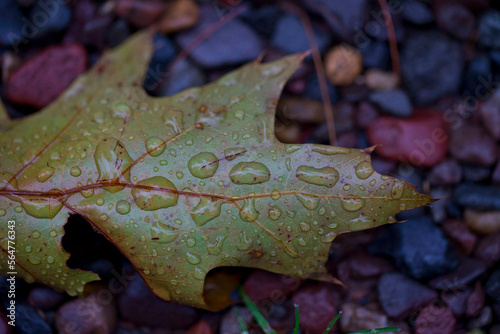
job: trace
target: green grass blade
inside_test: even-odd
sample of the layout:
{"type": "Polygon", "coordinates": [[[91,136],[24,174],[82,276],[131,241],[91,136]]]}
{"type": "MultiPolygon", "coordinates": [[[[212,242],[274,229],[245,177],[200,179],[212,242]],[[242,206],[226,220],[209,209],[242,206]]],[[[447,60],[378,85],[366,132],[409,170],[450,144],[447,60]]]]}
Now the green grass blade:
{"type": "Polygon", "coordinates": [[[298,304],[294,304],[295,310],[295,326],[293,334],[299,334],[299,306],[298,304]]]}
{"type": "Polygon", "coordinates": [[[358,331],[353,333],[347,333],[350,334],[372,334],[385,333],[397,331],[401,330],[397,327],[386,327],[382,328],[372,329],[358,331]]]}
{"type": "Polygon", "coordinates": [[[240,328],[241,334],[249,334],[248,329],[245,322],[240,313],[238,310],[238,309],[235,308],[234,311],[236,313],[236,317],[240,328]]]}
{"type": "Polygon", "coordinates": [[[251,312],[258,324],[264,332],[265,333],[272,334],[276,334],[276,332],[272,329],[267,321],[259,310],[257,306],[248,296],[244,291],[242,287],[238,287],[238,291],[243,300],[243,301],[247,307],[251,312]]]}
{"type": "Polygon", "coordinates": [[[328,334],[340,317],[342,313],[342,311],[340,311],[338,315],[335,317],[333,319],[330,323],[326,330],[325,329],[324,334],[328,334]]]}

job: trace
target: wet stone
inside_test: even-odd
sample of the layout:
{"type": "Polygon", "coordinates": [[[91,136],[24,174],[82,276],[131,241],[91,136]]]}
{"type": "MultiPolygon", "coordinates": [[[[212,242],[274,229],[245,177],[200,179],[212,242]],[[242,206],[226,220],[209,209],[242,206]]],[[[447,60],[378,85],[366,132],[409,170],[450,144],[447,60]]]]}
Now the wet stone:
{"type": "Polygon", "coordinates": [[[31,9],[27,16],[28,21],[32,24],[33,32],[34,32],[33,36],[29,36],[29,38],[40,38],[50,34],[58,33],[64,31],[68,26],[72,18],[72,14],[71,10],[67,4],[67,1],[63,0],[48,0],[44,1],[38,1],[31,9]],[[42,19],[45,24],[35,24],[42,19]]]}
{"type": "Polygon", "coordinates": [[[476,317],[480,315],[485,305],[485,293],[483,288],[480,282],[476,282],[475,286],[472,292],[468,298],[466,308],[466,313],[467,317],[476,317]]]}
{"type": "Polygon", "coordinates": [[[491,48],[500,48],[500,12],[496,10],[489,10],[480,17],[478,28],[478,33],[479,35],[478,40],[481,45],[491,48]]]}
{"type": "Polygon", "coordinates": [[[325,56],[325,69],[328,80],[333,84],[336,85],[344,86],[352,84],[356,78],[363,71],[363,60],[362,55],[358,50],[349,46],[341,45],[331,49],[325,56]]]}
{"type": "Polygon", "coordinates": [[[443,4],[439,4],[436,6],[436,18],[439,26],[451,35],[460,40],[466,40],[470,39],[475,28],[475,17],[466,7],[458,3],[444,2],[443,4]]]}
{"type": "Polygon", "coordinates": [[[49,334],[54,333],[48,323],[44,321],[40,315],[34,308],[29,305],[23,304],[16,304],[16,333],[23,334],[49,334]]]}
{"type": "Polygon", "coordinates": [[[414,1],[409,1],[402,6],[403,12],[402,14],[404,19],[405,20],[413,24],[420,25],[426,25],[432,23],[434,20],[434,16],[431,10],[428,5],[420,2],[414,1]]]}
{"type": "Polygon", "coordinates": [[[473,282],[479,278],[486,272],[487,268],[484,263],[478,260],[474,259],[467,258],[462,260],[460,264],[455,271],[431,280],[428,284],[430,287],[441,290],[457,289],[468,285],[473,282]]]}
{"type": "Polygon", "coordinates": [[[18,4],[15,0],[5,0],[0,3],[0,45],[15,45],[22,40],[23,36],[22,32],[23,26],[22,20],[23,14],[18,4]]]}
{"type": "Polygon", "coordinates": [[[132,25],[139,28],[143,28],[149,26],[159,18],[162,14],[165,8],[165,4],[160,0],[149,0],[145,1],[129,0],[119,0],[114,7],[115,14],[125,20],[132,25]]]}
{"type": "Polygon", "coordinates": [[[299,305],[299,311],[300,327],[307,332],[314,333],[322,333],[327,328],[329,323],[337,314],[336,305],[338,298],[332,286],[321,285],[317,284],[304,287],[294,293],[292,299],[293,303],[299,305]]]}
{"type": "Polygon", "coordinates": [[[477,236],[469,230],[467,226],[463,221],[459,220],[447,220],[442,225],[443,230],[451,240],[458,244],[462,250],[466,255],[470,255],[473,251],[477,242],[477,236]]]}
{"type": "Polygon", "coordinates": [[[374,328],[380,328],[388,326],[388,320],[387,316],[382,313],[371,310],[368,308],[359,305],[348,303],[350,304],[342,304],[342,315],[340,319],[340,327],[344,333],[356,332],[362,330],[374,328]]]}
{"type": "Polygon", "coordinates": [[[454,200],[462,206],[478,210],[500,210],[500,189],[496,187],[491,186],[487,186],[471,183],[460,184],[455,190],[454,195],[454,200]]]}
{"type": "Polygon", "coordinates": [[[384,111],[392,115],[400,117],[408,117],[412,114],[413,108],[411,104],[410,99],[404,91],[400,89],[394,89],[396,90],[381,91],[375,92],[370,95],[370,102],[380,107],[384,111]]]}
{"type": "Polygon", "coordinates": [[[28,300],[31,306],[35,307],[34,308],[46,311],[54,308],[64,301],[66,296],[59,292],[54,291],[52,288],[46,287],[39,287],[32,289],[29,293],[28,300]]]}
{"type": "Polygon", "coordinates": [[[473,231],[478,234],[485,235],[494,234],[500,231],[500,211],[478,211],[471,209],[466,209],[464,213],[464,217],[467,224],[469,228],[473,231]]]}
{"type": "Polygon", "coordinates": [[[485,262],[490,267],[496,264],[500,259],[500,233],[495,234],[491,235],[485,237],[480,240],[474,253],[475,257],[485,262]]]}
{"type": "Polygon", "coordinates": [[[461,130],[452,133],[450,141],[450,151],[452,155],[456,160],[478,166],[491,166],[496,162],[497,156],[497,149],[495,141],[483,127],[472,124],[466,124],[459,129],[461,130]]]}
{"type": "Polygon", "coordinates": [[[451,334],[455,333],[456,324],[456,320],[452,312],[449,308],[432,305],[429,305],[422,310],[417,317],[416,322],[416,334],[451,334]]]}
{"type": "Polygon", "coordinates": [[[300,280],[283,275],[277,274],[262,270],[254,270],[246,280],[243,286],[244,290],[252,300],[258,304],[266,301],[274,303],[281,304],[291,292],[296,290],[300,285],[300,280]]]}

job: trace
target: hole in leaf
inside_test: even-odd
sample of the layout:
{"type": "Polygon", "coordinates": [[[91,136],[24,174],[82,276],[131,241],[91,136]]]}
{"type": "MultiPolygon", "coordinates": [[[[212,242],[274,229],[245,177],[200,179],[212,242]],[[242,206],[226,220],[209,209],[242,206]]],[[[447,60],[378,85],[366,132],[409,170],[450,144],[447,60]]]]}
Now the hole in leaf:
{"type": "Polygon", "coordinates": [[[65,232],[61,243],[64,250],[71,254],[66,264],[73,269],[79,269],[91,271],[97,273],[102,280],[107,280],[112,277],[112,273],[113,269],[119,271],[122,266],[128,261],[121,253],[114,244],[107,239],[104,235],[94,229],[90,223],[86,219],[79,215],[70,215],[67,222],[64,227],[65,232]]]}

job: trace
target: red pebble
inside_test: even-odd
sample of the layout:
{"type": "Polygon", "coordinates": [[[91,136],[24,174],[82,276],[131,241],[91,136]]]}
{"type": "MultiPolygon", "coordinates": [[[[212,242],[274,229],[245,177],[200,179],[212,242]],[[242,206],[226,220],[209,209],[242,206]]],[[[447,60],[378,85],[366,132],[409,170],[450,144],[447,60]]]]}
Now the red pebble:
{"type": "Polygon", "coordinates": [[[448,131],[448,126],[441,113],[430,109],[416,110],[412,117],[407,119],[403,119],[392,117],[382,117],[373,122],[368,128],[368,139],[372,145],[379,145],[376,152],[383,157],[392,160],[407,162],[420,167],[432,167],[444,159],[447,151],[449,138],[448,131]]]}
{"type": "Polygon", "coordinates": [[[254,270],[249,276],[244,283],[243,287],[248,296],[257,304],[264,304],[271,303],[282,304],[285,300],[287,295],[291,292],[298,289],[300,285],[300,279],[289,277],[284,275],[276,274],[268,271],[260,270],[254,270]]]}
{"type": "Polygon", "coordinates": [[[463,221],[459,220],[449,220],[444,222],[442,228],[449,238],[459,244],[466,255],[470,255],[473,251],[475,247],[477,240],[477,236],[470,231],[467,226],[463,221]]]}
{"type": "Polygon", "coordinates": [[[300,326],[306,333],[310,334],[323,333],[328,326],[330,322],[337,314],[335,306],[337,297],[335,292],[331,286],[319,285],[310,285],[296,292],[293,296],[293,303],[299,305],[299,312],[300,326]]]}
{"type": "Polygon", "coordinates": [[[87,58],[87,52],[83,47],[77,44],[58,46],[49,47],[23,64],[8,78],[7,87],[7,94],[9,101],[15,104],[26,105],[40,109],[46,106],[55,100],[73,81],[76,78],[86,70],[87,58]]]}
{"type": "Polygon", "coordinates": [[[190,328],[187,332],[186,334],[212,334],[213,332],[208,322],[201,320],[203,321],[200,321],[196,324],[191,327],[190,328]]]}
{"type": "Polygon", "coordinates": [[[454,316],[452,311],[447,307],[441,307],[434,305],[429,305],[422,310],[418,316],[416,320],[416,334],[453,334],[456,326],[456,320],[454,316]]]}

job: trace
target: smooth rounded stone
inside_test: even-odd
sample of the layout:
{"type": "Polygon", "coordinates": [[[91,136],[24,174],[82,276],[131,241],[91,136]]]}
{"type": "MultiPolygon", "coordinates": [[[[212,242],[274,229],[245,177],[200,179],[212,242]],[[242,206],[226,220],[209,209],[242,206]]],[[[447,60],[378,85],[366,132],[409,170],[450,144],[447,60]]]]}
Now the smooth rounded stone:
{"type": "Polygon", "coordinates": [[[26,105],[40,109],[46,106],[55,100],[73,81],[76,78],[86,70],[87,54],[85,49],[81,46],[76,44],[71,45],[57,46],[49,47],[24,63],[9,77],[7,85],[7,94],[9,101],[15,104],[26,105]]]}
{"type": "Polygon", "coordinates": [[[375,328],[380,328],[388,326],[388,320],[387,316],[382,313],[371,310],[362,306],[351,303],[347,303],[342,305],[342,315],[340,318],[340,326],[341,330],[345,333],[375,328]]]}
{"type": "Polygon", "coordinates": [[[496,234],[494,233],[500,232],[500,211],[477,211],[473,209],[467,208],[464,214],[465,220],[467,224],[470,229],[478,234],[485,235],[496,234]]]}
{"type": "Polygon", "coordinates": [[[384,71],[390,70],[391,66],[391,62],[390,51],[388,46],[386,42],[378,41],[368,39],[360,45],[360,51],[363,57],[363,64],[365,68],[371,68],[378,69],[384,71]]]}
{"type": "Polygon", "coordinates": [[[398,269],[415,279],[420,280],[433,278],[448,273],[456,268],[458,264],[457,257],[441,229],[433,223],[431,219],[426,217],[420,217],[411,219],[404,223],[390,225],[384,228],[375,240],[369,247],[369,251],[373,254],[388,256],[393,259],[398,269]]]}
{"type": "Polygon", "coordinates": [[[207,321],[202,320],[190,327],[186,334],[214,334],[210,325],[207,321]]]}
{"type": "Polygon", "coordinates": [[[252,6],[240,15],[241,19],[258,32],[262,36],[268,39],[271,37],[275,29],[277,23],[283,14],[283,11],[275,4],[270,4],[258,7],[252,6]]]}
{"type": "Polygon", "coordinates": [[[425,4],[421,2],[415,1],[407,1],[402,6],[403,12],[402,10],[403,19],[413,24],[418,25],[426,25],[434,22],[434,16],[430,8],[425,4]]]}
{"type": "Polygon", "coordinates": [[[46,0],[44,1],[38,1],[31,9],[27,16],[28,22],[27,26],[32,26],[27,29],[32,29],[32,34],[23,37],[27,37],[31,39],[40,38],[50,34],[58,33],[64,31],[68,26],[72,18],[72,12],[65,0],[46,0]]]}
{"type": "Polygon", "coordinates": [[[294,143],[298,143],[302,134],[302,129],[298,123],[287,120],[283,120],[285,124],[279,119],[275,119],[275,133],[276,137],[280,142],[293,144],[294,143]]]}
{"type": "Polygon", "coordinates": [[[462,179],[463,174],[462,167],[454,160],[447,159],[443,161],[437,165],[433,167],[429,174],[428,180],[434,185],[443,185],[441,186],[451,185],[459,183],[462,179]]]}
{"type": "Polygon", "coordinates": [[[394,271],[393,265],[386,259],[369,254],[363,251],[359,251],[352,253],[338,265],[342,267],[343,275],[339,274],[339,278],[344,282],[349,282],[353,278],[357,279],[362,278],[367,278],[378,277],[385,273],[394,271]]]}
{"type": "MultiPolygon", "coordinates": [[[[249,309],[245,307],[239,306],[232,306],[222,317],[219,327],[219,333],[237,334],[241,333],[241,325],[240,327],[239,319],[243,320],[248,329],[248,324],[252,323],[253,317],[249,309]]],[[[257,334],[252,332],[248,332],[252,334],[257,334]]]]}
{"type": "Polygon", "coordinates": [[[442,225],[443,230],[451,240],[458,244],[465,255],[470,255],[473,251],[476,245],[477,241],[477,236],[469,230],[467,226],[463,221],[459,220],[446,220],[442,225]]]}
{"type": "Polygon", "coordinates": [[[174,303],[170,303],[162,300],[152,293],[138,273],[133,278],[122,293],[118,296],[117,303],[118,309],[123,320],[131,322],[138,326],[161,327],[159,328],[177,329],[186,328],[194,324],[198,319],[198,313],[196,309],[186,306],[174,303]]]}
{"type": "Polygon", "coordinates": [[[122,19],[118,19],[110,26],[106,32],[105,39],[105,44],[111,47],[114,47],[126,40],[131,33],[131,29],[129,25],[126,21],[122,19]]]}
{"type": "Polygon", "coordinates": [[[373,92],[370,96],[370,102],[380,107],[384,111],[392,115],[399,117],[408,117],[412,114],[413,108],[409,98],[407,94],[403,90],[399,89],[394,90],[380,91],[373,92]]]}
{"type": "Polygon", "coordinates": [[[454,334],[457,323],[452,311],[449,308],[440,306],[433,305],[429,305],[421,311],[417,317],[415,322],[416,326],[415,333],[418,334],[454,334]]]}
{"type": "Polygon", "coordinates": [[[480,114],[484,125],[490,133],[497,141],[500,140],[500,126],[497,125],[500,124],[500,89],[496,89],[490,98],[480,106],[480,114]]]}
{"type": "MultiPolygon", "coordinates": [[[[491,89],[491,75],[493,71],[491,59],[485,54],[479,54],[467,64],[463,78],[462,91],[464,96],[474,96],[484,100],[484,94],[490,95],[491,89]]],[[[495,97],[494,94],[490,99],[495,97]]],[[[480,109],[484,108],[482,105],[480,109]]]]}
{"type": "Polygon", "coordinates": [[[325,57],[325,69],[327,77],[332,84],[342,86],[349,85],[353,83],[356,78],[363,71],[363,58],[361,53],[354,48],[346,45],[339,45],[328,51],[325,57]]]}
{"type": "Polygon", "coordinates": [[[190,61],[186,59],[176,64],[165,80],[158,89],[158,96],[171,96],[181,92],[187,89],[204,85],[207,79],[205,73],[198,67],[190,61]]]}
{"type": "Polygon", "coordinates": [[[454,195],[454,199],[459,205],[477,210],[486,211],[500,211],[500,188],[492,186],[483,185],[471,183],[462,183],[455,188],[454,195]]]}
{"type": "MultiPolygon", "coordinates": [[[[316,73],[311,73],[307,78],[306,87],[302,97],[322,102],[323,98],[321,92],[319,81],[316,73]]],[[[335,104],[339,99],[339,94],[335,86],[331,84],[331,83],[327,81],[327,88],[330,99],[331,104],[335,104]]]]}
{"type": "Polygon", "coordinates": [[[367,69],[365,76],[365,81],[368,88],[372,90],[386,90],[388,91],[396,89],[399,85],[400,81],[398,75],[393,72],[388,72],[377,69],[367,69]]]}
{"type": "Polygon", "coordinates": [[[474,256],[479,259],[483,261],[490,267],[494,266],[500,259],[500,233],[495,234],[483,237],[479,242],[476,249],[475,248],[474,256]]]}
{"type": "Polygon", "coordinates": [[[468,40],[471,38],[475,28],[475,17],[466,7],[458,3],[448,2],[444,2],[436,6],[436,18],[439,26],[451,35],[460,40],[468,40]]]}
{"type": "Polygon", "coordinates": [[[480,282],[476,282],[474,289],[471,294],[467,299],[466,312],[467,317],[476,317],[480,315],[485,305],[485,292],[480,282]]]}
{"type": "Polygon", "coordinates": [[[279,100],[277,110],[277,114],[289,120],[295,121],[301,123],[309,123],[316,124],[325,122],[325,117],[323,105],[319,102],[315,100],[312,100],[295,97],[284,97],[279,100]]]}
{"type": "Polygon", "coordinates": [[[466,165],[463,167],[464,181],[466,182],[470,182],[485,181],[489,180],[491,175],[491,171],[490,167],[484,167],[470,166],[466,165]]]}
{"type": "Polygon", "coordinates": [[[198,21],[200,15],[199,10],[198,4],[193,0],[176,0],[167,4],[167,8],[165,13],[162,17],[158,25],[160,33],[167,34],[183,30],[189,28],[193,27],[198,21]]]}
{"type": "Polygon", "coordinates": [[[424,167],[424,168],[433,167],[444,159],[447,153],[448,145],[448,126],[440,112],[430,109],[424,109],[420,110],[415,110],[411,118],[403,119],[387,116],[379,118],[370,125],[367,130],[367,134],[371,145],[379,145],[376,150],[379,155],[390,160],[408,162],[415,166],[424,167]]]}
{"type": "Polygon", "coordinates": [[[249,297],[257,304],[267,301],[267,302],[279,304],[283,303],[289,293],[299,288],[301,282],[299,279],[273,273],[263,270],[254,270],[248,277],[243,285],[243,288],[249,297]]]}
{"type": "Polygon", "coordinates": [[[56,307],[64,301],[66,297],[63,293],[58,292],[49,287],[37,287],[30,290],[28,297],[29,304],[35,308],[43,311],[47,311],[56,307]]]}
{"type": "Polygon", "coordinates": [[[347,86],[342,86],[338,87],[339,91],[340,91],[341,99],[346,102],[353,103],[357,103],[368,99],[370,91],[366,85],[362,84],[355,83],[347,86]]]}
{"type": "Polygon", "coordinates": [[[478,317],[470,319],[469,318],[468,325],[466,325],[470,328],[481,328],[487,326],[492,323],[493,319],[493,312],[492,307],[488,306],[484,307],[481,313],[478,317]]]}
{"type": "Polygon", "coordinates": [[[55,319],[55,324],[59,334],[87,333],[96,333],[109,334],[113,333],[117,320],[117,314],[114,302],[110,293],[109,297],[103,298],[99,293],[95,293],[86,298],[78,298],[66,303],[58,309],[55,319]]]}
{"type": "Polygon", "coordinates": [[[458,161],[478,166],[491,166],[497,161],[497,149],[496,142],[482,126],[471,124],[464,124],[460,129],[452,133],[450,141],[450,153],[458,161]]]}
{"type": "Polygon", "coordinates": [[[445,35],[434,31],[417,33],[408,39],[405,44],[401,54],[401,65],[403,81],[415,104],[418,105],[426,105],[435,101],[444,95],[456,93],[460,86],[465,58],[461,46],[456,42],[452,40],[445,35]]]}
{"type": "Polygon", "coordinates": [[[486,272],[487,268],[485,264],[481,261],[476,259],[466,258],[461,261],[461,262],[457,269],[452,272],[436,278],[428,282],[428,286],[436,289],[443,290],[449,290],[458,289],[464,286],[466,286],[475,281],[479,278],[486,272]]]}
{"type": "Polygon", "coordinates": [[[490,9],[481,16],[479,21],[478,30],[478,42],[483,46],[491,48],[500,48],[500,11],[490,9]]]}
{"type": "Polygon", "coordinates": [[[162,16],[165,9],[165,3],[160,0],[148,0],[144,1],[134,0],[118,0],[113,8],[116,15],[135,27],[142,28],[149,26],[162,16]]]}
{"type": "Polygon", "coordinates": [[[442,299],[445,303],[452,311],[457,318],[462,317],[466,312],[468,299],[471,295],[474,290],[470,287],[460,287],[459,289],[455,289],[445,290],[441,292],[442,299]]]}
{"type": "MultiPolygon", "coordinates": [[[[279,333],[284,333],[294,327],[295,321],[294,307],[290,301],[286,301],[285,303],[281,304],[276,304],[272,306],[271,312],[267,312],[267,317],[270,327],[279,333]]],[[[266,307],[265,304],[262,306],[266,307]]]]}
{"type": "Polygon", "coordinates": [[[177,49],[171,40],[166,36],[159,34],[155,34],[153,40],[155,50],[151,60],[149,66],[143,85],[147,92],[153,95],[163,82],[168,73],[166,73],[167,67],[177,54],[177,49]]]}
{"type": "Polygon", "coordinates": [[[316,284],[303,287],[292,295],[292,302],[299,305],[299,312],[300,326],[306,333],[323,333],[328,326],[330,322],[337,314],[336,303],[339,298],[333,287],[330,285],[316,284]]]}
{"type": "Polygon", "coordinates": [[[380,303],[385,313],[390,317],[400,319],[405,318],[425,305],[438,298],[438,294],[433,290],[407,277],[400,273],[388,273],[381,277],[378,283],[377,289],[380,303]]]}
{"type": "Polygon", "coordinates": [[[0,45],[5,45],[9,46],[15,44],[16,44],[22,40],[24,36],[23,31],[24,24],[22,23],[23,14],[18,4],[15,0],[5,0],[0,2],[0,45]]]}
{"type": "Polygon", "coordinates": [[[363,101],[359,103],[356,114],[355,115],[355,120],[356,126],[362,129],[366,128],[379,117],[379,113],[377,109],[373,105],[368,102],[364,101],[363,101]]]}
{"type": "MultiPolygon", "coordinates": [[[[212,33],[198,45],[190,55],[191,59],[203,67],[208,68],[214,68],[226,65],[232,65],[244,63],[255,60],[261,53],[264,47],[262,42],[259,37],[252,29],[239,19],[235,19],[225,24],[221,29],[212,33]]],[[[175,37],[175,41],[181,49],[187,48],[201,32],[214,22],[220,20],[218,13],[213,6],[208,4],[200,7],[200,19],[195,27],[178,33],[175,37]]]]}
{"type": "Polygon", "coordinates": [[[53,332],[50,326],[40,315],[34,308],[29,305],[25,304],[16,303],[16,321],[15,332],[18,334],[52,334],[53,332]]]}

